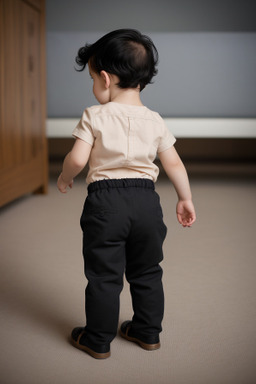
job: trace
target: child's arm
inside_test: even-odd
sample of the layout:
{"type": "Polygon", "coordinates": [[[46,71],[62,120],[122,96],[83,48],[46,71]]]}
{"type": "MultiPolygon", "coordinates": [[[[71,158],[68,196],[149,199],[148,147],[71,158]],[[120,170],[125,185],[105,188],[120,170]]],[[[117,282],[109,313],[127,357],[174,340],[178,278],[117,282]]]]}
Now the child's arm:
{"type": "Polygon", "coordinates": [[[86,165],[89,158],[92,147],[91,145],[82,140],[77,138],[73,147],[71,151],[67,155],[64,160],[62,173],[60,175],[57,182],[58,189],[63,193],[67,193],[67,187],[72,188],[73,182],[73,178],[79,174],[86,165]]]}
{"type": "Polygon", "coordinates": [[[172,147],[167,150],[158,154],[160,160],[167,175],[172,182],[177,193],[179,201],[178,201],[176,209],[177,216],[178,222],[184,226],[182,227],[189,227],[195,222],[196,218],[195,210],[192,201],[192,196],[191,192],[188,178],[186,170],[181,160],[174,147],[172,147]]]}

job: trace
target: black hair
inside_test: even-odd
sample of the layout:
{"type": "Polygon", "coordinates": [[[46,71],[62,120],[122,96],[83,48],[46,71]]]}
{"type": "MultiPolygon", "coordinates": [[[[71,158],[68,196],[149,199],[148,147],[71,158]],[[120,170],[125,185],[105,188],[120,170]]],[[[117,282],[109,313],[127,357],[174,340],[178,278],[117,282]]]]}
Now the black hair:
{"type": "Polygon", "coordinates": [[[93,44],[87,44],[79,49],[76,59],[76,63],[82,68],[77,71],[83,71],[90,61],[90,66],[94,72],[99,73],[103,70],[108,73],[116,75],[119,79],[119,83],[117,85],[121,88],[136,88],[140,85],[140,90],[144,89],[147,84],[151,83],[152,78],[158,73],[156,67],[158,60],[158,53],[156,48],[151,39],[147,35],[142,35],[139,31],[132,29],[119,29],[106,34],[93,44]]]}

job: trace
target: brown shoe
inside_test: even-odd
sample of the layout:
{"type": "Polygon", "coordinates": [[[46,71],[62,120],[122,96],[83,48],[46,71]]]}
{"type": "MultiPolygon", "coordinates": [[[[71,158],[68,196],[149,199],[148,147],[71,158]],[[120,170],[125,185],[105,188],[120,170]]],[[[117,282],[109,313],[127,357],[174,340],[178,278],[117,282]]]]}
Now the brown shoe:
{"type": "Polygon", "coordinates": [[[159,335],[154,335],[146,337],[141,336],[132,331],[132,321],[126,321],[122,323],[120,330],[120,335],[127,340],[130,341],[134,342],[138,344],[144,349],[150,351],[156,350],[160,348],[160,346],[159,335]]]}
{"type": "Polygon", "coordinates": [[[73,346],[83,351],[88,353],[88,354],[96,359],[105,359],[109,357],[110,357],[110,346],[109,344],[97,345],[90,342],[87,337],[85,328],[81,327],[78,327],[73,329],[71,336],[71,342],[73,346]]]}

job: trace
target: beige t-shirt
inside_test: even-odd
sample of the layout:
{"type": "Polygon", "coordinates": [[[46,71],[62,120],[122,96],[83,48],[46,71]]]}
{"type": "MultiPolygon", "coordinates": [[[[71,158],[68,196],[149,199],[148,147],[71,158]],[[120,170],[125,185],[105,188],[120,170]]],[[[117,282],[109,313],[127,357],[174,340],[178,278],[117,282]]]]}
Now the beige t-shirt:
{"type": "Polygon", "coordinates": [[[159,173],[159,169],[153,162],[157,154],[164,151],[173,146],[175,139],[158,113],[152,111],[144,106],[137,106],[122,104],[114,102],[90,107],[85,110],[80,121],[72,133],[74,137],[79,138],[92,145],[92,148],[89,160],[89,171],[86,180],[88,184],[95,181],[106,179],[135,178],[145,178],[153,180],[155,182],[159,173]]]}

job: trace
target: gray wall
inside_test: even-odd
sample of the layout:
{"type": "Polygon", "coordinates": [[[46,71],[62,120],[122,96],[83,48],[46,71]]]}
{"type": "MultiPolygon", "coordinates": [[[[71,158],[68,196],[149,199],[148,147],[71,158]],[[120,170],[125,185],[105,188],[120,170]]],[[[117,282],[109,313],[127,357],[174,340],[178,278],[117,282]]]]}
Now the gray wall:
{"type": "Polygon", "coordinates": [[[137,28],[151,37],[158,48],[160,59],[158,68],[159,72],[154,80],[154,84],[147,87],[142,93],[143,102],[151,108],[160,112],[163,116],[176,117],[256,117],[256,23],[255,19],[256,9],[256,1],[242,0],[238,1],[234,0],[211,1],[203,0],[130,0],[126,2],[115,0],[109,1],[47,0],[47,77],[48,117],[79,117],[85,107],[97,103],[91,92],[92,83],[86,71],[79,73],[74,70],[77,50],[86,42],[93,42],[103,34],[117,28],[137,28]]]}

